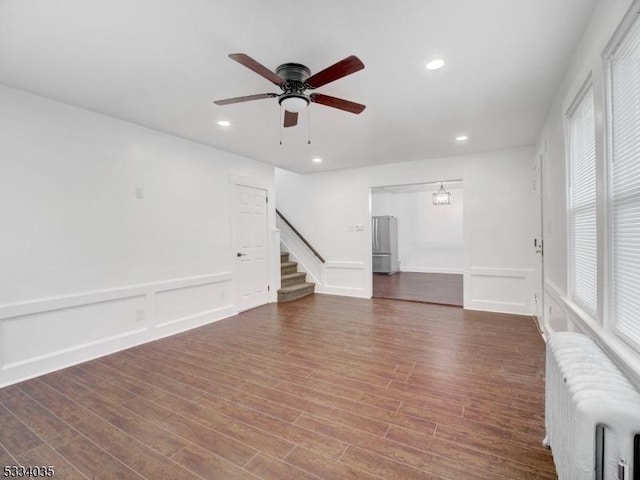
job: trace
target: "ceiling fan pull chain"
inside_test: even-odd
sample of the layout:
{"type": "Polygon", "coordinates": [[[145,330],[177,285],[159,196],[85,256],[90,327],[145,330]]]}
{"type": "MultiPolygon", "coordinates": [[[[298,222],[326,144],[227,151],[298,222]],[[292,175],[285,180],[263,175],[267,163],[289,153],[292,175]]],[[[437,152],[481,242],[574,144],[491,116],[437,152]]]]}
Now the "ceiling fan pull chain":
{"type": "Polygon", "coordinates": [[[310,107],[307,107],[308,121],[307,120],[308,130],[308,145],[312,144],[311,143],[310,132],[310,107]]]}
{"type": "Polygon", "coordinates": [[[278,120],[279,126],[279,138],[280,136],[279,144],[282,145],[282,141],[283,121],[283,107],[279,106],[279,122],[278,120]]]}

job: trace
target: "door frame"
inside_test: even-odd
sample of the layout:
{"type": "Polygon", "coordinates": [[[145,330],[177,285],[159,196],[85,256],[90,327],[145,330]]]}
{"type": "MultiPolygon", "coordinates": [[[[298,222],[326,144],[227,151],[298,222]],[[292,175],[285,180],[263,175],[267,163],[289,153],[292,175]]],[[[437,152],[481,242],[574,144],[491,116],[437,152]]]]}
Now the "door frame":
{"type": "Polygon", "coordinates": [[[534,314],[537,320],[539,330],[543,336],[547,331],[545,317],[545,296],[544,253],[544,169],[545,149],[543,149],[536,154],[534,165],[535,198],[534,199],[534,240],[537,244],[531,245],[534,249],[536,271],[535,276],[536,286],[535,284],[534,295],[537,295],[534,306],[535,310],[534,314]]]}
{"type": "MultiPolygon", "coordinates": [[[[377,188],[398,186],[425,185],[456,182],[459,182],[464,193],[466,183],[464,177],[441,180],[429,180],[425,179],[420,181],[401,183],[389,183],[377,185],[369,185],[368,190],[368,215],[369,235],[367,239],[368,257],[367,261],[366,286],[368,294],[368,298],[373,298],[373,273],[372,256],[373,250],[371,241],[373,233],[371,229],[373,214],[373,190],[377,188]]],[[[471,282],[470,265],[471,261],[470,252],[471,238],[468,226],[468,210],[463,200],[462,213],[463,259],[463,267],[462,271],[463,281],[463,308],[466,309],[471,301],[471,282]]]]}
{"type": "Polygon", "coordinates": [[[267,194],[267,257],[268,279],[270,289],[267,296],[267,303],[277,302],[277,293],[280,283],[279,260],[280,238],[279,231],[276,227],[275,200],[274,186],[272,182],[268,182],[258,178],[231,174],[229,178],[228,204],[229,218],[229,248],[227,253],[230,263],[232,275],[233,304],[236,312],[240,312],[236,294],[236,286],[238,270],[236,259],[236,215],[235,206],[236,190],[238,186],[242,186],[265,190],[267,194]]]}

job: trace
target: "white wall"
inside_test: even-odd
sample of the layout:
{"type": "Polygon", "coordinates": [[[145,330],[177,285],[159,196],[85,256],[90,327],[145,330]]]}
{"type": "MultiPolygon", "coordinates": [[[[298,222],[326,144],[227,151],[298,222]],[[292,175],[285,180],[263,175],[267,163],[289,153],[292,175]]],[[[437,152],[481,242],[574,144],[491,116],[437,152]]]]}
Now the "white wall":
{"type": "Polygon", "coordinates": [[[583,331],[596,339],[640,386],[640,356],[609,332],[603,325],[603,311],[604,299],[601,294],[598,300],[599,305],[598,320],[593,320],[582,314],[570,300],[568,294],[567,229],[568,222],[566,206],[566,150],[564,128],[564,119],[570,104],[589,75],[592,79],[595,100],[597,179],[599,195],[599,284],[604,286],[604,253],[605,225],[604,221],[605,149],[603,142],[605,135],[605,103],[602,55],[618,25],[631,4],[632,0],[608,0],[599,2],[588,27],[574,55],[563,83],[554,101],[537,143],[537,153],[543,157],[544,256],[544,304],[543,327],[546,333],[557,331],[583,331]]]}
{"type": "MultiPolygon", "coordinates": [[[[273,167],[121,121],[0,86],[0,229],[0,386],[142,342],[207,323],[237,313],[233,301],[233,248],[230,230],[230,205],[231,177],[249,177],[273,192],[273,167]]],[[[272,214],[269,226],[276,225],[272,214]]]]}
{"type": "Polygon", "coordinates": [[[453,157],[307,175],[300,175],[276,168],[277,206],[327,260],[325,281],[317,290],[363,297],[371,297],[370,187],[433,182],[445,179],[463,179],[465,202],[463,217],[465,293],[464,302],[466,308],[529,314],[533,313],[533,294],[535,290],[535,255],[532,248],[533,230],[532,216],[534,195],[532,190],[534,149],[529,147],[457,157],[453,157]]]}
{"type": "Polygon", "coordinates": [[[432,200],[433,191],[390,193],[374,193],[371,198],[372,215],[391,215],[398,218],[398,252],[401,271],[412,272],[447,273],[462,274],[464,269],[463,220],[463,188],[450,186],[445,187],[452,195],[452,205],[434,206],[432,200]]]}

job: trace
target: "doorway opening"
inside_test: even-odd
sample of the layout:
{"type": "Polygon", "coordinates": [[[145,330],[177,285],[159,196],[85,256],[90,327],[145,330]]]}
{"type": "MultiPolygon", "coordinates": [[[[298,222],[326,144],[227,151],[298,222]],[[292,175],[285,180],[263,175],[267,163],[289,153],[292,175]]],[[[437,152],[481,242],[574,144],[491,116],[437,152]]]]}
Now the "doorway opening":
{"type": "Polygon", "coordinates": [[[463,227],[463,183],[460,179],[435,182],[403,185],[391,185],[371,188],[372,242],[372,297],[385,298],[458,306],[463,307],[463,282],[464,260],[463,227]],[[433,197],[443,187],[451,196],[451,204],[436,204],[433,197]],[[394,220],[387,221],[388,216],[394,220]],[[397,227],[394,233],[394,223],[397,227]]]}

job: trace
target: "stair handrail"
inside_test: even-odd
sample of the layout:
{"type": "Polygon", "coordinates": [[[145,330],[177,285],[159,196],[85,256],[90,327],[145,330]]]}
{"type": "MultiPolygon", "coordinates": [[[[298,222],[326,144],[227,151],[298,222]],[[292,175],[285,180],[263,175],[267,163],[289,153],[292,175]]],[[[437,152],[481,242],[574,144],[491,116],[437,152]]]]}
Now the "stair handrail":
{"type": "Polygon", "coordinates": [[[285,223],[296,235],[322,263],[326,263],[325,259],[321,256],[318,252],[305,238],[291,223],[276,207],[276,213],[285,223]]]}

